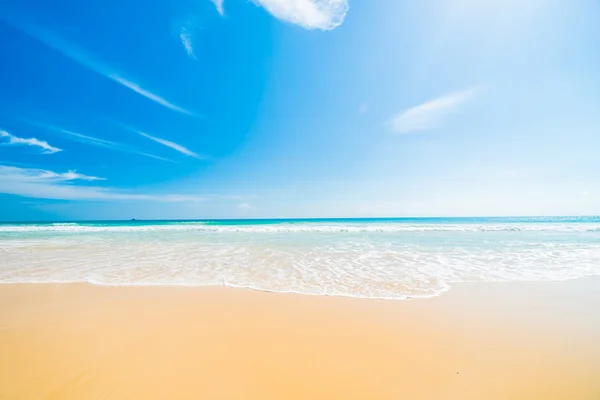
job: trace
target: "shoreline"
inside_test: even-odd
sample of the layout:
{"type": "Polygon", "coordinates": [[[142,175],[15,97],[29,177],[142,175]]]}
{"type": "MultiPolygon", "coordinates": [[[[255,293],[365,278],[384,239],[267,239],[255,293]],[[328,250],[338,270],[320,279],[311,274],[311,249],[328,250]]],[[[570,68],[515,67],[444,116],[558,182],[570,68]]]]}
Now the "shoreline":
{"type": "Polygon", "coordinates": [[[242,290],[247,291],[288,295],[319,297],[327,297],[363,300],[390,301],[421,300],[432,299],[440,297],[453,290],[454,287],[463,287],[485,285],[522,285],[551,284],[584,280],[591,279],[596,279],[600,282],[600,275],[596,274],[587,275],[556,280],[532,280],[510,281],[444,282],[448,286],[438,293],[430,296],[425,295],[421,296],[417,295],[402,295],[405,297],[374,297],[345,294],[309,293],[297,291],[280,291],[273,289],[268,289],[232,284],[227,281],[222,284],[170,284],[163,283],[151,284],[146,283],[140,284],[127,283],[125,284],[106,284],[89,280],[83,281],[52,281],[10,282],[0,281],[0,287],[14,285],[85,285],[112,288],[170,288],[174,289],[181,288],[194,288],[199,289],[208,288],[219,289],[217,288],[242,290]]]}
{"type": "Polygon", "coordinates": [[[277,293],[225,287],[103,286],[82,283],[66,284],[0,284],[0,353],[0,398],[23,399],[47,398],[64,399],[99,398],[207,398],[240,399],[323,398],[500,399],[596,399],[600,397],[600,312],[600,276],[559,282],[464,283],[454,285],[452,290],[434,298],[399,301],[277,293]]]}

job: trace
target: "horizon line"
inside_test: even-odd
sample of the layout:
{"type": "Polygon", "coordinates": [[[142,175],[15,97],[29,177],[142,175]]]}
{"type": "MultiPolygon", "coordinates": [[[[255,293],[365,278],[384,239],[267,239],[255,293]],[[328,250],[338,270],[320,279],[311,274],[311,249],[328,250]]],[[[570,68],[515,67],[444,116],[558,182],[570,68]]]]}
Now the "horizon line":
{"type": "Polygon", "coordinates": [[[564,219],[569,218],[596,218],[600,219],[600,214],[596,215],[584,214],[586,215],[497,215],[449,216],[428,216],[374,217],[280,217],[250,218],[196,218],[156,219],[140,219],[136,218],[128,219],[105,219],[89,220],[85,219],[71,220],[16,220],[12,221],[8,220],[1,220],[0,224],[24,224],[47,223],[96,223],[119,222],[207,222],[230,221],[304,221],[327,220],[413,220],[418,219],[422,220],[449,219],[517,219],[531,218],[544,219],[560,218],[564,219]]]}

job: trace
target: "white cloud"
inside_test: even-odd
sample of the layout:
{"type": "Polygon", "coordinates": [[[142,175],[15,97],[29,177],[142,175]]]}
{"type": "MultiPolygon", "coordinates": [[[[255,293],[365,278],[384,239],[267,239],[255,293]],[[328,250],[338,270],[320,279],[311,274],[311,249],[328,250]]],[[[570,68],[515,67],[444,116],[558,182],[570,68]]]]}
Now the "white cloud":
{"type": "Polygon", "coordinates": [[[5,181],[34,182],[62,182],[78,180],[92,181],[105,180],[105,178],[90,176],[78,173],[74,170],[70,170],[64,173],[57,173],[52,171],[32,168],[23,168],[11,166],[0,165],[0,180],[5,181]]]}
{"type": "Polygon", "coordinates": [[[55,181],[69,181],[76,180],[93,181],[106,180],[106,178],[91,176],[86,175],[78,173],[74,170],[70,170],[64,173],[57,173],[50,171],[44,170],[40,170],[40,173],[35,178],[54,180],[55,181]]]}
{"type": "Polygon", "coordinates": [[[299,25],[307,29],[312,29],[331,30],[342,24],[349,7],[347,0],[252,0],[257,4],[263,7],[274,16],[279,19],[299,25]]]}
{"type": "Polygon", "coordinates": [[[437,127],[443,118],[457,110],[460,106],[473,98],[483,90],[481,86],[476,86],[448,94],[442,96],[417,106],[402,111],[393,117],[388,122],[388,126],[393,132],[400,133],[406,133],[431,129],[437,127]]]}
{"type": "Polygon", "coordinates": [[[214,4],[217,11],[220,15],[224,15],[224,5],[223,7],[224,0],[211,0],[214,4]]]}
{"type": "Polygon", "coordinates": [[[0,138],[7,138],[9,142],[3,143],[10,145],[22,145],[29,146],[38,147],[42,149],[42,153],[47,154],[52,154],[63,150],[49,145],[46,141],[42,141],[35,138],[21,138],[13,135],[8,132],[4,131],[0,131],[0,138]]]}
{"type": "MultiPolygon", "coordinates": [[[[263,8],[272,15],[281,20],[298,25],[306,29],[332,30],[342,24],[349,9],[348,0],[250,0],[255,4],[263,8]]],[[[193,54],[191,33],[189,28],[183,28],[180,32],[180,38],[189,56],[195,58],[193,54]]],[[[218,13],[222,16],[224,15],[224,0],[211,0],[215,6],[218,13]]]]}
{"type": "Polygon", "coordinates": [[[125,86],[147,98],[153,101],[170,109],[184,114],[191,115],[196,115],[192,112],[187,110],[173,104],[161,97],[141,87],[137,84],[126,79],[116,74],[112,73],[105,74],[105,76],[125,86]]]}
{"type": "Polygon", "coordinates": [[[185,155],[199,159],[207,159],[208,157],[200,155],[190,150],[183,146],[176,143],[147,134],[143,132],[137,132],[141,135],[163,145],[173,149],[185,155]]]}
{"type": "MultiPolygon", "coordinates": [[[[180,40],[189,58],[196,60],[196,56],[194,52],[194,47],[196,31],[198,30],[201,25],[202,17],[204,13],[196,12],[188,15],[187,19],[182,20],[177,18],[175,22],[180,40]]],[[[214,4],[215,8],[219,15],[224,16],[224,0],[209,0],[214,4]]]]}
{"type": "Polygon", "coordinates": [[[194,113],[178,106],[155,94],[145,89],[118,73],[112,68],[84,50],[75,45],[64,40],[53,32],[36,25],[35,23],[20,21],[16,24],[15,21],[7,21],[23,32],[88,68],[108,78],[169,109],[185,114],[191,115],[195,115],[194,113]]]}
{"type": "Polygon", "coordinates": [[[193,49],[192,35],[188,27],[184,26],[181,30],[180,34],[180,38],[183,45],[189,57],[193,59],[196,59],[193,49]]]}
{"type": "Polygon", "coordinates": [[[198,154],[179,144],[174,142],[151,135],[136,129],[130,126],[114,121],[114,123],[123,129],[142,136],[170,148],[175,150],[185,155],[195,158],[203,160],[209,160],[212,158],[206,155],[198,154]]]}
{"type": "Polygon", "coordinates": [[[58,173],[47,170],[0,165],[0,193],[36,198],[63,200],[122,200],[145,201],[174,202],[194,202],[206,200],[206,197],[176,194],[160,194],[154,195],[146,194],[128,193],[111,188],[91,185],[80,186],[74,183],[78,181],[93,181],[104,180],[104,178],[89,176],[70,171],[63,173],[58,173]]]}
{"type": "Polygon", "coordinates": [[[159,138],[125,125],[117,123],[120,127],[131,132],[133,132],[165,146],[175,150],[185,155],[195,158],[203,160],[208,160],[211,158],[210,156],[198,154],[179,144],[165,139],[159,138]]]}
{"type": "MultiPolygon", "coordinates": [[[[277,18],[291,23],[299,25],[307,29],[312,29],[331,30],[342,24],[349,8],[348,4],[348,0],[251,0],[256,4],[263,7],[271,14],[277,18]]],[[[212,0],[219,14],[224,15],[223,2],[224,0],[212,0]]]]}
{"type": "MultiPolygon", "coordinates": [[[[63,129],[57,128],[56,131],[82,140],[89,143],[93,143],[98,145],[109,146],[119,146],[120,144],[118,143],[94,137],[63,129]]],[[[47,127],[45,129],[54,130],[53,128],[47,127]]]]}
{"type": "Polygon", "coordinates": [[[58,127],[28,120],[22,120],[25,122],[49,131],[64,135],[76,141],[90,145],[107,148],[113,150],[127,153],[136,154],[168,162],[173,162],[172,160],[143,152],[133,147],[128,145],[107,140],[83,134],[58,127]]]}

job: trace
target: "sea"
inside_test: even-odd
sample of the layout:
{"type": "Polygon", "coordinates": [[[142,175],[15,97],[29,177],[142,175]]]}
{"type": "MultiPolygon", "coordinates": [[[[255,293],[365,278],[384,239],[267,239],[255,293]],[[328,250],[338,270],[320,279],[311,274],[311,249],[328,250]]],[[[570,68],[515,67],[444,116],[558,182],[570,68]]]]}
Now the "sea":
{"type": "Polygon", "coordinates": [[[0,223],[0,283],[87,282],[91,284],[115,286],[230,286],[266,291],[382,299],[401,299],[438,296],[460,282],[562,281],[600,274],[600,217],[505,217],[501,218],[427,218],[218,220],[162,221],[97,221],[18,223],[0,223]]]}

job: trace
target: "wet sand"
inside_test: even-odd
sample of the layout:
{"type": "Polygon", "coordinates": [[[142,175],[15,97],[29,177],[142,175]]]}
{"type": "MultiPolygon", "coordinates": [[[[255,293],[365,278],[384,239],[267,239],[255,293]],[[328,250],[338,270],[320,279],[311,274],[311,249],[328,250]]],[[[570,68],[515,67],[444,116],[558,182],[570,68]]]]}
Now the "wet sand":
{"type": "Polygon", "coordinates": [[[600,400],[600,278],[587,278],[569,282],[460,284],[439,298],[385,301],[272,293],[226,288],[142,287],[105,287],[81,284],[0,285],[0,399],[404,399],[587,399],[600,400]]]}

